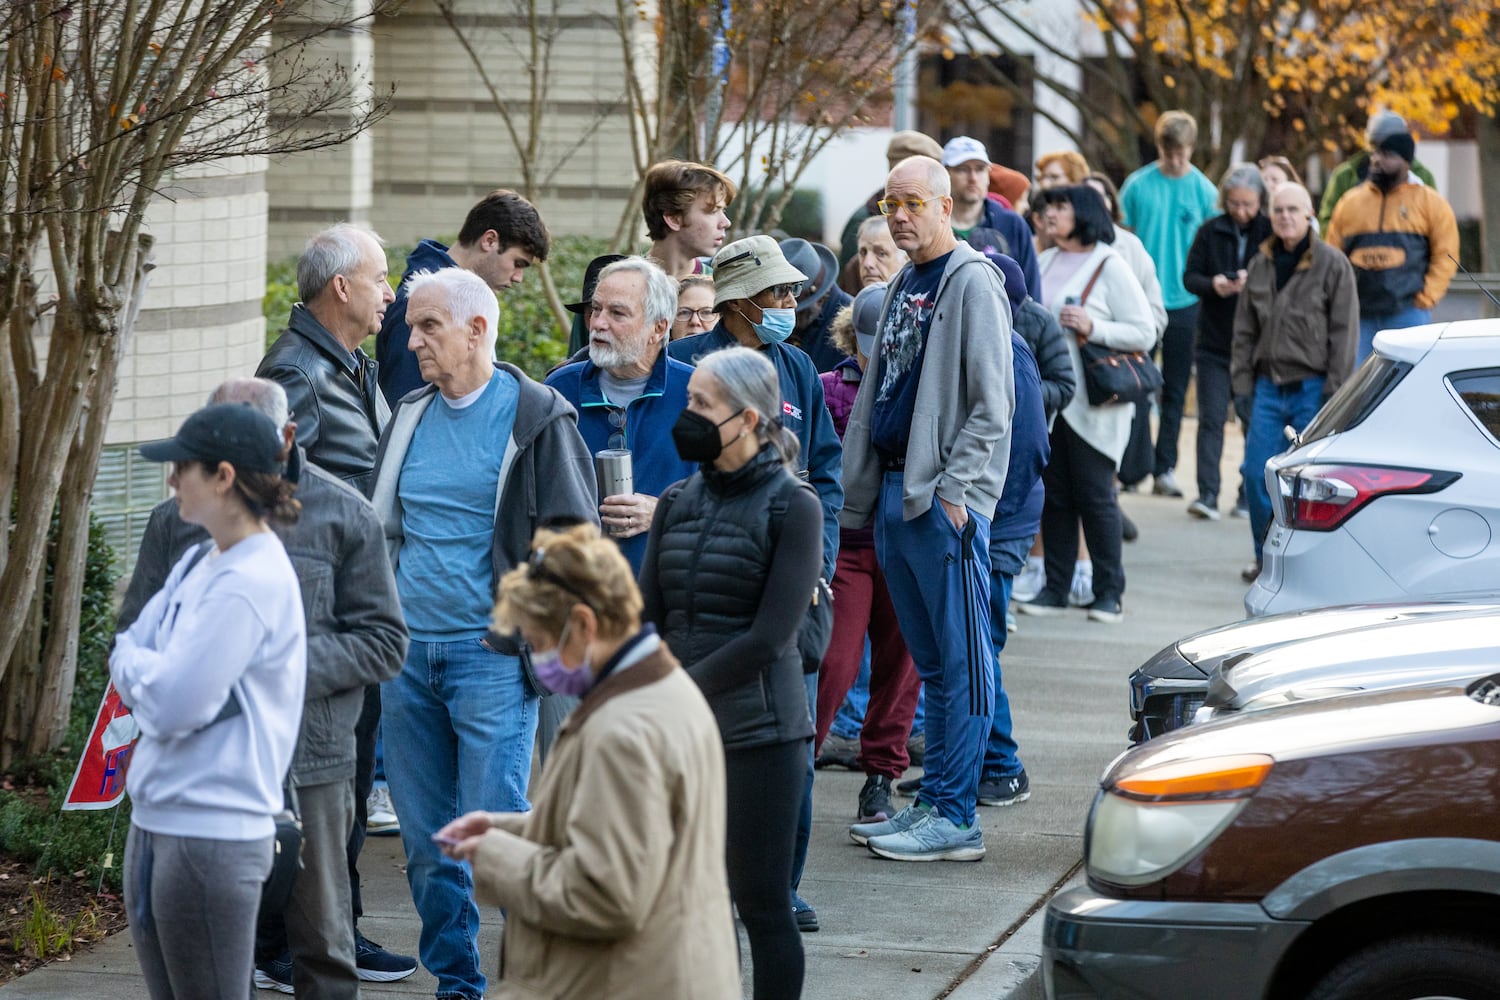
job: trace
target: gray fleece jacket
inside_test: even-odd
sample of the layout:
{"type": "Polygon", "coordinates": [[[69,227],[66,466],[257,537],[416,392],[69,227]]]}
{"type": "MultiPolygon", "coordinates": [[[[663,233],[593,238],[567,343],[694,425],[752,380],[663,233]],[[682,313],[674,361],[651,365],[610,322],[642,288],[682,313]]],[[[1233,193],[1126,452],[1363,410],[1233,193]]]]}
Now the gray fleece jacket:
{"type": "MultiPolygon", "coordinates": [[[[516,415],[502,460],[495,505],[495,523],[491,546],[492,588],[511,567],[525,562],[537,527],[559,520],[598,524],[595,477],[592,458],[576,427],[576,410],[555,390],[535,382],[513,365],[497,363],[496,367],[518,380],[519,392],[516,415]]],[[[401,398],[380,440],[371,500],[383,523],[392,568],[398,566],[404,533],[398,485],[405,458],[420,419],[438,392],[430,383],[401,398]]]]}
{"type": "MultiPolygon", "coordinates": [[[[983,254],[960,242],[953,250],[938,287],[922,361],[904,470],[903,520],[912,520],[931,510],[935,494],[953,505],[963,505],[991,519],[1006,478],[1015,395],[1010,338],[1012,318],[1001,275],[983,254]]],[[[843,468],[845,497],[839,524],[847,528],[861,527],[872,518],[879,493],[882,466],[871,442],[871,417],[880,378],[866,378],[862,381],[844,436],[843,468]]],[[[888,287],[882,312],[886,313],[913,268],[909,263],[888,287]]],[[[884,345],[879,339],[869,369],[878,370],[884,345]]]]}

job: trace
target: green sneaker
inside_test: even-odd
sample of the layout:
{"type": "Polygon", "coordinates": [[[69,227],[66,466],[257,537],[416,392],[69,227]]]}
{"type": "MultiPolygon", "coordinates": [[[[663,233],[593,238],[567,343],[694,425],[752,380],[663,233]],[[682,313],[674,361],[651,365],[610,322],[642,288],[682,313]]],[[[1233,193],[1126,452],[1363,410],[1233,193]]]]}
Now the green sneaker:
{"type": "Polygon", "coordinates": [[[917,802],[904,808],[888,819],[876,822],[854,824],[849,829],[849,834],[854,843],[865,846],[871,838],[901,833],[909,829],[932,812],[932,807],[917,802]]]}
{"type": "Polygon", "coordinates": [[[977,822],[966,829],[959,826],[933,811],[904,831],[868,838],[867,847],[878,856],[897,861],[977,861],[983,858],[986,851],[981,830],[977,822]]]}

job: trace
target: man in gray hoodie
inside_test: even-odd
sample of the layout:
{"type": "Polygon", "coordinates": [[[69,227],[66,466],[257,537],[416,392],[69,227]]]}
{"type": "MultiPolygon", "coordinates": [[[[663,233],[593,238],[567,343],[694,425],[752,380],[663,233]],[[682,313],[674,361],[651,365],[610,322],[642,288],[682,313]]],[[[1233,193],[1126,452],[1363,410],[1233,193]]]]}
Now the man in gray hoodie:
{"type": "Polygon", "coordinates": [[[854,404],[844,440],[845,502],[840,524],[854,529],[875,518],[877,557],[887,580],[903,634],[925,686],[926,768],[916,801],[889,820],[850,827],[851,838],[890,860],[978,860],[986,853],[976,814],[978,784],[993,705],[993,648],[989,641],[989,528],[1006,476],[1015,392],[1010,339],[1012,319],[1001,276],[984,255],[955,239],[951,226],[952,201],[948,173],[937,160],[917,155],[901,162],[890,173],[880,210],[887,216],[894,241],[911,259],[887,291],[874,356],[854,404]]]}

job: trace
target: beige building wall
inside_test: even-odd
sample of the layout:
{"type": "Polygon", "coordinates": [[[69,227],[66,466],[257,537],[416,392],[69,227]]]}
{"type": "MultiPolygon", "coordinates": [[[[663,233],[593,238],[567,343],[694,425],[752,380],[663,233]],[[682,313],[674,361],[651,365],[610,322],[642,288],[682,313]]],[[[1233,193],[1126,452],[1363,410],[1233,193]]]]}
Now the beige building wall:
{"type": "MultiPolygon", "coordinates": [[[[376,127],[374,137],[374,186],[369,220],[389,242],[408,245],[424,237],[453,236],[472,205],[495,187],[522,188],[519,156],[477,73],[452,31],[427,0],[412,0],[397,17],[378,19],[374,31],[377,94],[396,86],[393,113],[376,127]]],[[[551,233],[612,235],[635,177],[624,97],[624,61],[614,20],[615,4],[606,0],[563,0],[544,113],[544,136],[536,162],[540,187],[536,201],[551,233]]],[[[522,136],[528,125],[524,112],[529,85],[523,69],[526,27],[508,6],[482,0],[464,0],[458,5],[470,25],[471,42],[484,55],[501,93],[516,95],[510,106],[522,136]]]]}
{"type": "Polygon", "coordinates": [[[117,552],[130,567],[149,509],[167,495],[164,466],[144,461],[134,452],[138,443],[170,436],[188,415],[202,406],[210,390],[229,377],[252,375],[264,350],[264,323],[261,312],[265,283],[267,201],[264,157],[245,157],[180,168],[149,208],[143,229],[155,238],[153,269],[132,339],[120,364],[120,377],[95,490],[94,510],[104,523],[117,552]]]}

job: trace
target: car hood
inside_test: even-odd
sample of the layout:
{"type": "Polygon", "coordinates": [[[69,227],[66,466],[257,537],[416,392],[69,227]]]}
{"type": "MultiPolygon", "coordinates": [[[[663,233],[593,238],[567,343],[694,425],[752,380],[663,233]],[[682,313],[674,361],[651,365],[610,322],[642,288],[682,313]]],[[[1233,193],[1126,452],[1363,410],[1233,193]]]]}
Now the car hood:
{"type": "Polygon", "coordinates": [[[1384,689],[1447,680],[1468,680],[1500,669],[1500,610],[1492,607],[1461,614],[1434,613],[1402,616],[1261,651],[1222,666],[1210,680],[1206,706],[1211,709],[1261,707],[1279,700],[1298,701],[1342,691],[1384,689]]]}
{"type": "Polygon", "coordinates": [[[1300,611],[1246,620],[1192,635],[1178,641],[1174,646],[1181,657],[1206,676],[1227,665],[1232,666],[1256,654],[1289,644],[1338,633],[1413,620],[1443,620],[1500,614],[1500,603],[1495,602],[1493,594],[1481,598],[1380,604],[1353,605],[1300,611]]]}
{"type": "Polygon", "coordinates": [[[1500,704],[1489,704],[1470,696],[1468,690],[1500,684],[1500,675],[1474,674],[1464,683],[1445,682],[1410,688],[1350,694],[1229,717],[1168,732],[1122,754],[1107,769],[1102,782],[1105,788],[1142,771],[1175,762],[1247,754],[1267,754],[1279,762],[1366,750],[1462,741],[1466,730],[1489,730],[1492,737],[1500,721],[1500,704]]]}

